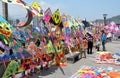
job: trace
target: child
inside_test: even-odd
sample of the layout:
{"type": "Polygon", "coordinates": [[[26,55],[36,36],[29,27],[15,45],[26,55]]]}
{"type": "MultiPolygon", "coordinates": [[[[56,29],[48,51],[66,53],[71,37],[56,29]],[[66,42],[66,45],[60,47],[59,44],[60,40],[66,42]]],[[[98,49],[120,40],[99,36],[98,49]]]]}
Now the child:
{"type": "Polygon", "coordinates": [[[29,72],[31,71],[30,66],[30,59],[26,59],[25,62],[25,71],[27,71],[28,78],[29,77],[33,75],[29,72]]]}
{"type": "Polygon", "coordinates": [[[48,70],[49,69],[47,60],[46,55],[47,54],[43,54],[42,59],[43,65],[41,66],[45,68],[45,70],[48,70]]]}
{"type": "MultiPolygon", "coordinates": [[[[82,53],[83,53],[84,51],[84,56],[86,59],[86,53],[88,46],[87,42],[88,44],[88,42],[86,38],[84,36],[83,41],[83,46],[82,53]]],[[[81,55],[82,58],[82,54],[81,55]]]]}
{"type": "Polygon", "coordinates": [[[97,51],[101,51],[99,50],[100,48],[100,39],[97,39],[96,43],[96,47],[97,51]]]}
{"type": "Polygon", "coordinates": [[[86,51],[88,47],[87,43],[89,42],[87,40],[84,36],[83,41],[83,47],[84,51],[86,51]]]}

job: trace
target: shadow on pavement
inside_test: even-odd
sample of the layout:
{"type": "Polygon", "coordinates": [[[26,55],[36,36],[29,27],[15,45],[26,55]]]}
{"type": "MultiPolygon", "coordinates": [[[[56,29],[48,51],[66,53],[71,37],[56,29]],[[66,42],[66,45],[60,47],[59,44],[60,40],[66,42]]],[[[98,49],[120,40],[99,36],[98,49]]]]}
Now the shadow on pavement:
{"type": "MultiPolygon", "coordinates": [[[[3,75],[5,71],[4,64],[2,62],[0,65],[0,78],[2,78],[3,75]]],[[[9,62],[6,62],[6,68],[8,66],[9,62]]]]}
{"type": "Polygon", "coordinates": [[[120,44],[120,42],[116,41],[112,41],[111,43],[116,44],[120,44]]]}
{"type": "MultiPolygon", "coordinates": [[[[51,67],[47,70],[43,70],[42,69],[41,74],[34,74],[32,78],[44,78],[44,76],[50,75],[54,73],[55,73],[56,70],[62,67],[57,66],[53,66],[51,67]]],[[[65,73],[63,72],[65,71],[61,70],[63,74],[65,73]]]]}
{"type": "Polygon", "coordinates": [[[3,62],[1,65],[0,63],[0,78],[2,78],[3,75],[5,71],[3,62]]]}

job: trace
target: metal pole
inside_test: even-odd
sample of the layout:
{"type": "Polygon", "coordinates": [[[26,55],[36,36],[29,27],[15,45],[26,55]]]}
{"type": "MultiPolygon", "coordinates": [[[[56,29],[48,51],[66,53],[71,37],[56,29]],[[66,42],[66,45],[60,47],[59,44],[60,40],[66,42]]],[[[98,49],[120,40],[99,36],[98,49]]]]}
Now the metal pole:
{"type": "Polygon", "coordinates": [[[104,17],[104,24],[106,27],[106,17],[104,17]]]}
{"type": "Polygon", "coordinates": [[[107,24],[107,19],[106,21],[107,14],[103,14],[104,20],[104,26],[108,25],[107,24]]]}
{"type": "Polygon", "coordinates": [[[8,4],[4,2],[2,2],[2,12],[3,16],[7,21],[8,19],[8,4]]]}

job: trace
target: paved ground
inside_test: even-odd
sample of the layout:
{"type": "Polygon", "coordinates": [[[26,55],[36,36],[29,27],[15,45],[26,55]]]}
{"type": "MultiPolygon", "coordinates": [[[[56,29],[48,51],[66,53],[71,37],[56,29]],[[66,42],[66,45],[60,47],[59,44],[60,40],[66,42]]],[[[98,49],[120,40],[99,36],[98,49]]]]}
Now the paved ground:
{"type": "MultiPolygon", "coordinates": [[[[68,78],[73,74],[77,71],[75,70],[77,70],[81,67],[80,66],[86,65],[90,66],[103,67],[108,67],[108,65],[108,64],[96,64],[94,61],[95,54],[96,50],[94,48],[94,54],[90,55],[87,55],[87,56],[86,60],[85,58],[81,59],[80,60],[73,64],[67,64],[67,66],[65,67],[53,67],[48,70],[50,71],[43,71],[41,75],[39,76],[40,75],[36,75],[32,78],[68,78]]],[[[113,41],[108,43],[107,42],[106,47],[107,51],[116,52],[120,52],[120,41],[113,41]]],[[[113,68],[117,69],[120,69],[120,66],[110,65],[109,66],[115,67],[113,68]]]]}
{"type": "MultiPolygon", "coordinates": [[[[94,48],[94,53],[91,55],[87,55],[87,58],[83,58],[73,64],[67,64],[67,66],[65,67],[52,67],[47,71],[42,71],[42,74],[37,74],[32,77],[33,78],[68,78],[76,72],[76,69],[77,71],[80,67],[81,66],[85,65],[90,66],[101,67],[105,67],[105,68],[109,66],[111,66],[115,68],[116,69],[120,70],[120,66],[111,65],[107,64],[96,64],[94,61],[95,54],[96,50],[94,48]]],[[[120,39],[119,41],[115,41],[109,42],[106,44],[106,47],[107,51],[116,52],[120,52],[120,39]]],[[[19,78],[18,76],[17,78],[19,78]]]]}

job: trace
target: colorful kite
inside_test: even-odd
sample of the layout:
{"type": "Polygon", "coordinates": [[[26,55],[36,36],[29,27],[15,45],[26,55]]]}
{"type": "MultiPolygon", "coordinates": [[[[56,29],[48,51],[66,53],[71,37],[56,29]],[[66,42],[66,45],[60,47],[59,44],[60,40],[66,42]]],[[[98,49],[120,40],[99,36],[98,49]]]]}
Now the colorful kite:
{"type": "Polygon", "coordinates": [[[49,8],[43,13],[46,15],[50,14],[48,15],[52,16],[52,12],[50,8],[49,8]]]}
{"type": "Polygon", "coordinates": [[[13,27],[2,17],[0,15],[0,34],[2,34],[6,36],[7,38],[10,37],[10,36],[12,32],[13,27]]]}
{"type": "Polygon", "coordinates": [[[44,12],[44,16],[43,20],[49,23],[50,20],[52,16],[52,13],[50,8],[49,8],[44,12]]]}
{"type": "Polygon", "coordinates": [[[31,10],[34,15],[40,17],[42,19],[44,16],[43,10],[41,6],[39,4],[39,2],[38,4],[35,0],[32,4],[32,10],[31,10]]]}
{"type": "Polygon", "coordinates": [[[67,14],[62,14],[61,18],[62,24],[64,27],[68,27],[69,26],[68,23],[68,19],[66,15],[67,14]]]}
{"type": "Polygon", "coordinates": [[[20,67],[21,66],[17,63],[19,62],[13,61],[11,61],[7,67],[5,72],[4,73],[3,77],[1,78],[8,78],[12,75],[18,73],[18,71],[20,67]]]}
{"type": "Polygon", "coordinates": [[[2,0],[3,2],[11,4],[15,4],[22,5],[27,11],[28,16],[27,14],[28,18],[27,21],[24,25],[20,26],[17,27],[23,27],[29,25],[31,22],[33,17],[32,14],[31,9],[24,1],[20,0],[2,0]]]}
{"type": "Polygon", "coordinates": [[[113,22],[109,23],[106,27],[107,31],[112,32],[118,32],[119,29],[115,22],[113,22]]]}
{"type": "Polygon", "coordinates": [[[8,51],[9,47],[9,37],[11,36],[13,28],[1,15],[0,18],[0,52],[1,54],[5,52],[6,51],[8,51]]]}
{"type": "Polygon", "coordinates": [[[73,25],[71,16],[67,15],[69,27],[71,28],[73,25]]]}
{"type": "Polygon", "coordinates": [[[52,15],[52,19],[55,25],[59,25],[61,23],[60,12],[59,14],[59,9],[57,9],[52,15]]]}

